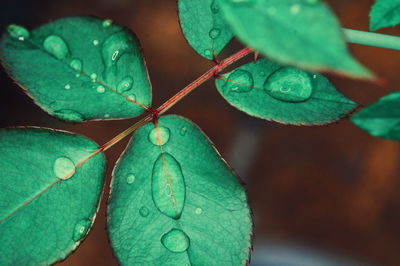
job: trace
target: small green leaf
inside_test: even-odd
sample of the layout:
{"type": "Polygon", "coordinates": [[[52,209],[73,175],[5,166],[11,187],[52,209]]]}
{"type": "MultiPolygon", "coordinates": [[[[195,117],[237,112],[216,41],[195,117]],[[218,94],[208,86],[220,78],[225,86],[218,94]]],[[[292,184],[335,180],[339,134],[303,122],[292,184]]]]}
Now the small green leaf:
{"type": "Polygon", "coordinates": [[[339,92],[334,87],[326,78],[319,74],[313,73],[308,73],[292,67],[285,67],[264,59],[244,65],[236,69],[229,73],[221,75],[216,81],[216,85],[218,90],[225,99],[232,105],[240,110],[245,112],[250,115],[268,120],[272,120],[286,124],[303,125],[320,125],[336,121],[352,111],[357,106],[354,102],[346,98],[339,92]]]}
{"type": "Polygon", "coordinates": [[[134,117],[143,113],[145,107],[150,105],[151,99],[151,90],[145,65],[137,39],[131,32],[106,20],[102,20],[90,17],[71,17],[57,20],[36,29],[31,32],[20,26],[10,25],[0,44],[0,51],[4,66],[10,74],[26,91],[43,110],[60,119],[75,122],[90,120],[126,118],[134,117]]]}
{"type": "Polygon", "coordinates": [[[400,24],[400,0],[376,0],[376,1],[371,10],[370,15],[370,26],[371,32],[381,28],[385,27],[394,26],[400,24]]]}
{"type": "Polygon", "coordinates": [[[371,78],[371,73],[352,58],[347,49],[339,23],[328,7],[321,1],[315,0],[219,0],[219,5],[223,14],[236,36],[246,44],[272,59],[284,64],[288,64],[313,71],[328,70],[360,78],[371,78]]]}
{"type": "Polygon", "coordinates": [[[172,115],[159,118],[157,126],[146,124],[133,135],[132,140],[120,161],[115,168],[108,209],[108,230],[114,252],[122,265],[245,265],[248,259],[251,245],[252,222],[244,190],[233,172],[216,151],[208,139],[197,126],[182,117],[172,115]]]}
{"type": "Polygon", "coordinates": [[[227,45],[232,38],[233,35],[225,22],[221,16],[217,2],[217,0],[203,0],[199,1],[187,0],[179,0],[178,5],[180,24],[186,39],[198,54],[208,59],[213,59],[213,57],[218,55],[223,48],[227,45]]]}
{"type": "Polygon", "coordinates": [[[387,139],[392,140],[400,140],[400,92],[394,92],[383,97],[376,102],[362,109],[358,112],[351,116],[351,120],[354,124],[362,129],[367,131],[370,135],[387,139]]]}
{"type": "Polygon", "coordinates": [[[0,215],[0,265],[49,265],[63,259],[75,249],[87,234],[94,221],[102,191],[105,167],[104,157],[100,154],[92,154],[99,148],[94,142],[82,136],[53,130],[36,128],[21,128],[0,130],[0,200],[1,204],[0,215]]]}

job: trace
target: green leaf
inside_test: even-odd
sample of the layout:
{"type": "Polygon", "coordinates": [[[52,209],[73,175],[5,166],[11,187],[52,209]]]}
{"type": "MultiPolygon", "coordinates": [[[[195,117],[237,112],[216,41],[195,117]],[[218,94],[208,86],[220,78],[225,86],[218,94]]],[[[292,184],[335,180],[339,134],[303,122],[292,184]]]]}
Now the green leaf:
{"type": "Polygon", "coordinates": [[[316,0],[219,0],[219,5],[223,14],[236,36],[246,44],[272,59],[284,64],[288,64],[314,71],[329,70],[359,78],[371,78],[371,73],[352,58],[347,49],[339,23],[328,7],[322,1],[316,0]]]}
{"type": "Polygon", "coordinates": [[[351,120],[354,124],[362,129],[367,131],[370,135],[387,139],[392,140],[400,140],[400,92],[394,92],[383,97],[376,102],[362,109],[358,112],[351,116],[351,120]]]}
{"type": "Polygon", "coordinates": [[[400,0],[376,0],[376,1],[371,10],[370,15],[370,26],[371,32],[381,28],[385,27],[394,26],[400,24],[400,0]]]}
{"type": "Polygon", "coordinates": [[[179,116],[171,115],[160,118],[156,127],[152,124],[146,124],[135,133],[130,144],[115,169],[108,209],[108,230],[114,252],[121,265],[245,265],[248,258],[251,245],[252,222],[244,190],[232,171],[198,127],[191,122],[179,116]]]}
{"type": "Polygon", "coordinates": [[[127,118],[138,116],[144,111],[145,106],[149,106],[151,101],[151,90],[145,65],[137,39],[132,33],[108,20],[103,21],[92,17],[71,17],[60,19],[40,27],[30,32],[22,27],[14,25],[10,25],[0,44],[0,51],[4,66],[13,78],[18,82],[43,110],[56,117],[63,120],[76,122],[88,120],[127,118]]]}
{"type": "Polygon", "coordinates": [[[233,36],[229,28],[223,19],[220,14],[219,8],[217,4],[217,0],[203,0],[199,1],[187,0],[179,0],[178,5],[180,24],[186,39],[198,54],[208,59],[213,59],[213,57],[218,55],[223,48],[229,43],[233,36]]]}
{"type": "Polygon", "coordinates": [[[75,249],[86,235],[93,223],[99,203],[99,199],[102,192],[105,167],[105,161],[102,155],[92,153],[99,148],[93,141],[78,135],[46,129],[33,128],[12,129],[0,130],[0,200],[1,204],[0,213],[0,265],[50,265],[64,258],[75,249]]]}
{"type": "Polygon", "coordinates": [[[264,59],[244,65],[228,73],[221,75],[216,81],[216,85],[218,90],[225,99],[232,105],[242,111],[250,115],[268,120],[272,120],[286,124],[303,125],[320,125],[336,121],[352,111],[357,106],[354,102],[346,98],[339,92],[334,87],[326,78],[319,74],[313,73],[308,73],[292,67],[285,67],[264,59]]]}

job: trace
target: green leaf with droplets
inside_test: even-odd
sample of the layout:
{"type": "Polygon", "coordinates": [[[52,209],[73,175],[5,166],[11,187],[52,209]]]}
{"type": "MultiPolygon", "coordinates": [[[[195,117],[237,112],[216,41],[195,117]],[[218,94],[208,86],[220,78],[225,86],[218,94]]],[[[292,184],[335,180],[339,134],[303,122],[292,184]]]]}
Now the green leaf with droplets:
{"type": "Polygon", "coordinates": [[[308,73],[292,67],[285,67],[273,62],[263,59],[244,65],[228,73],[221,75],[216,81],[216,85],[218,90],[225,99],[232,105],[238,109],[245,112],[250,115],[268,120],[272,120],[286,124],[301,125],[321,125],[336,121],[352,111],[357,106],[354,102],[346,98],[339,92],[334,87],[326,78],[319,74],[315,73],[308,73]]]}
{"type": "Polygon", "coordinates": [[[268,57],[279,62],[314,71],[327,70],[337,72],[359,78],[371,78],[371,73],[356,61],[348,52],[341,28],[337,20],[330,10],[322,1],[314,0],[219,0],[219,6],[226,20],[237,37],[245,43],[268,57]]]}
{"type": "Polygon", "coordinates": [[[228,26],[220,14],[219,8],[217,4],[217,0],[203,0],[199,1],[187,0],[179,0],[178,5],[180,24],[185,37],[194,50],[203,57],[209,59],[213,59],[213,57],[218,55],[223,48],[229,43],[233,36],[228,26]]]}
{"type": "Polygon", "coordinates": [[[381,28],[386,27],[394,26],[400,24],[400,0],[376,0],[375,4],[372,7],[370,14],[370,26],[371,32],[381,28]]]}
{"type": "Polygon", "coordinates": [[[91,120],[129,118],[140,115],[151,102],[151,90],[147,72],[138,41],[134,34],[108,20],[102,20],[91,17],[71,17],[60,19],[40,27],[30,32],[20,26],[10,25],[0,44],[0,51],[3,64],[11,76],[43,110],[60,119],[75,122],[91,120]]]}
{"type": "Polygon", "coordinates": [[[0,200],[1,204],[0,213],[0,265],[49,265],[65,258],[75,249],[87,234],[94,221],[102,191],[105,167],[105,161],[102,154],[92,154],[99,148],[94,142],[82,136],[70,133],[38,128],[0,129],[0,200]]]}
{"type": "Polygon", "coordinates": [[[352,122],[357,126],[362,129],[367,131],[370,135],[387,139],[400,141],[400,92],[394,92],[383,97],[376,102],[362,109],[350,117],[352,122]]]}
{"type": "Polygon", "coordinates": [[[131,142],[115,168],[108,208],[108,231],[114,252],[122,265],[245,265],[248,259],[251,245],[252,223],[244,189],[232,171],[216,151],[208,139],[197,126],[182,117],[171,115],[159,118],[157,127],[150,123],[139,129],[133,136],[131,142]]]}

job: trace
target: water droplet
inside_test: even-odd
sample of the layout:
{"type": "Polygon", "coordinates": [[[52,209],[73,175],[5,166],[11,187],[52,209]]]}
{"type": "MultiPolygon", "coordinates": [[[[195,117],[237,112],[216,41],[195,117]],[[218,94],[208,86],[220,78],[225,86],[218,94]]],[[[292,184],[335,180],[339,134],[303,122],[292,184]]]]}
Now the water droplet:
{"type": "Polygon", "coordinates": [[[64,88],[67,90],[71,89],[71,85],[70,84],[66,84],[64,88]]]}
{"type": "Polygon", "coordinates": [[[74,76],[79,77],[80,77],[80,74],[78,73],[74,76]]]}
{"type": "Polygon", "coordinates": [[[214,29],[211,29],[209,33],[209,37],[212,39],[215,39],[219,37],[221,33],[220,29],[216,28],[212,28],[214,29]]]}
{"type": "Polygon", "coordinates": [[[96,46],[100,43],[99,42],[98,40],[93,40],[93,45],[96,46]]]}
{"type": "Polygon", "coordinates": [[[144,206],[140,208],[139,211],[140,215],[143,217],[147,217],[149,215],[149,211],[147,207],[144,206]]]}
{"type": "Polygon", "coordinates": [[[316,79],[317,77],[317,75],[315,73],[313,76],[313,79],[316,79]]]}
{"type": "Polygon", "coordinates": [[[254,83],[251,73],[247,71],[239,69],[238,69],[234,71],[229,75],[225,84],[226,89],[231,90],[229,91],[240,93],[252,91],[254,83]]]}
{"type": "Polygon", "coordinates": [[[50,35],[44,40],[43,45],[46,51],[54,56],[59,59],[65,59],[69,54],[69,50],[67,45],[64,40],[60,37],[56,35],[50,35]]]}
{"type": "Polygon", "coordinates": [[[168,142],[168,141],[170,137],[170,132],[169,128],[161,126],[157,126],[152,129],[149,134],[149,139],[152,144],[160,146],[163,145],[168,142]]]}
{"type": "Polygon", "coordinates": [[[12,24],[7,27],[7,31],[10,35],[12,37],[22,41],[30,37],[30,35],[29,31],[25,28],[24,27],[13,24],[12,24]]]}
{"type": "Polygon", "coordinates": [[[115,61],[117,59],[119,52],[119,50],[117,50],[113,53],[112,57],[112,61],[115,61]]]}
{"type": "Polygon", "coordinates": [[[64,109],[55,111],[54,110],[54,114],[61,119],[68,121],[75,122],[83,121],[84,119],[83,115],[76,111],[67,109],[64,109]]]}
{"type": "Polygon", "coordinates": [[[190,240],[188,236],[182,230],[178,229],[175,228],[170,231],[162,236],[161,241],[161,242],[165,248],[166,248],[172,252],[178,253],[186,251],[189,248],[190,244],[190,240]]]}
{"type": "Polygon", "coordinates": [[[109,27],[113,22],[111,19],[107,19],[103,21],[102,26],[105,27],[109,27]]]}
{"type": "Polygon", "coordinates": [[[180,133],[181,136],[185,136],[187,132],[187,128],[186,127],[182,127],[179,133],[180,133]]]}
{"type": "Polygon", "coordinates": [[[131,174],[129,174],[126,179],[128,184],[130,184],[134,183],[135,179],[136,179],[135,175],[131,174]]]}
{"type": "Polygon", "coordinates": [[[210,57],[212,56],[212,53],[210,49],[208,49],[204,50],[204,52],[205,56],[210,57]]]}
{"type": "Polygon", "coordinates": [[[82,61],[78,59],[73,59],[70,63],[70,67],[74,69],[75,70],[80,72],[82,69],[82,61]]]}
{"type": "Polygon", "coordinates": [[[261,73],[260,71],[260,76],[263,77],[267,74],[263,71],[261,73]]]}
{"type": "Polygon", "coordinates": [[[200,215],[202,213],[202,209],[200,208],[196,208],[195,211],[196,214],[200,215]]]}
{"type": "Polygon", "coordinates": [[[72,239],[76,242],[79,241],[84,238],[88,231],[92,223],[91,222],[89,219],[84,219],[80,221],[75,225],[75,226],[72,239]]]}
{"type": "Polygon", "coordinates": [[[53,166],[53,171],[56,176],[56,177],[61,179],[66,180],[72,177],[74,174],[76,170],[75,164],[74,163],[70,158],[66,157],[60,157],[56,159],[53,166]]]}
{"type": "Polygon", "coordinates": [[[186,189],[183,175],[180,164],[178,162],[171,154],[165,152],[160,154],[153,166],[151,189],[152,187],[152,197],[155,204],[159,211],[165,215],[174,219],[178,219],[181,215],[185,201],[186,189]]]}
{"type": "Polygon", "coordinates": [[[313,90],[311,82],[309,75],[305,72],[295,68],[289,67],[284,67],[276,71],[268,77],[264,84],[264,90],[272,97],[279,100],[291,102],[301,102],[306,100],[310,98],[313,90]]]}
{"type": "Polygon", "coordinates": [[[133,78],[129,76],[126,76],[126,77],[122,79],[122,81],[118,84],[117,88],[117,92],[120,93],[122,93],[127,91],[131,89],[133,85],[133,78]]]}
{"type": "Polygon", "coordinates": [[[136,95],[135,94],[131,94],[128,98],[129,99],[133,100],[131,101],[136,101],[136,95]]]}
{"type": "Polygon", "coordinates": [[[217,0],[213,0],[210,7],[212,12],[213,13],[215,14],[219,12],[219,8],[217,4],[217,0]]]}
{"type": "Polygon", "coordinates": [[[98,93],[104,93],[105,91],[105,87],[100,85],[100,86],[97,87],[96,90],[98,93]]]}
{"type": "Polygon", "coordinates": [[[294,15],[299,13],[299,12],[301,8],[302,7],[298,4],[293,4],[290,8],[290,13],[294,15]]]}
{"type": "Polygon", "coordinates": [[[109,118],[111,116],[109,114],[105,114],[104,116],[105,118],[109,118]]]}
{"type": "Polygon", "coordinates": [[[92,73],[90,76],[90,77],[94,83],[96,81],[97,75],[96,73],[92,73]]]}

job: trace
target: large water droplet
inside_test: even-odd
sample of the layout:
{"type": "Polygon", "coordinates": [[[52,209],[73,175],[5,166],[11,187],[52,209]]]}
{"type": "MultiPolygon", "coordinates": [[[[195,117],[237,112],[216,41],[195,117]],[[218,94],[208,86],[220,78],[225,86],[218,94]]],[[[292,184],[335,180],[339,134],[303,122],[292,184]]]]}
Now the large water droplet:
{"type": "Polygon", "coordinates": [[[168,142],[168,141],[170,137],[170,132],[169,128],[161,126],[156,126],[150,131],[149,136],[149,140],[155,145],[161,146],[168,142]]]}
{"type": "Polygon", "coordinates": [[[80,220],[75,226],[72,239],[76,242],[79,241],[84,238],[88,231],[91,225],[91,221],[88,219],[82,219],[84,220],[80,220]]]}
{"type": "Polygon", "coordinates": [[[97,75],[96,73],[92,73],[90,76],[90,77],[94,83],[96,81],[97,75]]]}
{"type": "Polygon", "coordinates": [[[67,90],[71,89],[71,85],[69,84],[67,84],[63,87],[67,90]]]}
{"type": "Polygon", "coordinates": [[[212,12],[213,13],[215,14],[219,12],[219,8],[217,4],[217,0],[213,0],[210,7],[212,12]]]}
{"type": "Polygon", "coordinates": [[[81,72],[82,68],[82,61],[78,59],[73,59],[70,63],[70,67],[77,71],[81,72]]]}
{"type": "Polygon", "coordinates": [[[126,76],[126,77],[122,79],[122,81],[118,84],[117,88],[117,92],[120,93],[122,93],[127,91],[131,89],[133,85],[133,78],[129,76],[126,76]]]}
{"type": "Polygon", "coordinates": [[[76,111],[67,109],[64,109],[60,110],[54,111],[54,114],[58,117],[62,119],[67,121],[76,122],[83,121],[84,119],[83,115],[76,111]]]}
{"type": "Polygon", "coordinates": [[[178,229],[175,228],[170,231],[162,236],[161,241],[164,247],[173,252],[178,253],[186,251],[189,248],[190,244],[190,240],[188,236],[182,230],[178,229]]]}
{"type": "Polygon", "coordinates": [[[136,178],[134,174],[129,174],[126,179],[127,183],[130,184],[134,183],[134,182],[136,178]]]}
{"type": "Polygon", "coordinates": [[[180,164],[178,162],[171,154],[165,152],[159,155],[153,166],[152,179],[152,184],[151,184],[153,200],[158,210],[167,216],[177,220],[180,217],[184,206],[186,190],[184,179],[180,164]]]}
{"type": "Polygon", "coordinates": [[[253,78],[251,73],[245,70],[239,69],[238,69],[234,71],[229,75],[225,84],[226,89],[233,92],[240,93],[252,91],[254,83],[253,78]]]}
{"type": "Polygon", "coordinates": [[[212,28],[214,29],[211,29],[209,33],[209,37],[212,39],[215,39],[219,37],[221,33],[221,30],[217,28],[212,28]]]}
{"type": "Polygon", "coordinates": [[[100,93],[104,93],[106,89],[105,88],[104,86],[99,85],[96,89],[97,92],[100,93]]]}
{"type": "Polygon", "coordinates": [[[29,31],[25,28],[24,27],[13,24],[12,24],[7,27],[7,31],[11,36],[12,37],[22,41],[30,37],[30,35],[29,31]]]}
{"type": "Polygon", "coordinates": [[[202,213],[202,209],[200,208],[196,208],[195,211],[196,214],[200,215],[202,213]]]}
{"type": "Polygon", "coordinates": [[[65,59],[69,54],[69,50],[67,45],[64,40],[60,37],[56,35],[50,35],[44,40],[43,45],[46,51],[53,55],[55,57],[59,59],[65,59]]]}
{"type": "Polygon", "coordinates": [[[139,211],[140,215],[143,217],[147,217],[149,215],[149,211],[147,207],[144,206],[140,208],[139,211]]]}
{"type": "Polygon", "coordinates": [[[71,178],[74,174],[76,170],[75,164],[74,163],[70,158],[66,157],[58,157],[54,162],[53,169],[54,175],[55,173],[56,177],[64,180],[71,178]]]}
{"type": "Polygon", "coordinates": [[[93,45],[96,46],[100,43],[99,42],[98,40],[93,40],[93,45]]]}
{"type": "Polygon", "coordinates": [[[286,67],[280,69],[276,71],[268,77],[264,84],[264,90],[272,97],[279,100],[291,102],[301,102],[306,100],[310,98],[313,91],[311,79],[307,73],[298,69],[290,67],[286,67]]]}

